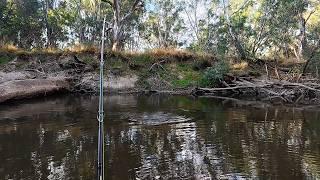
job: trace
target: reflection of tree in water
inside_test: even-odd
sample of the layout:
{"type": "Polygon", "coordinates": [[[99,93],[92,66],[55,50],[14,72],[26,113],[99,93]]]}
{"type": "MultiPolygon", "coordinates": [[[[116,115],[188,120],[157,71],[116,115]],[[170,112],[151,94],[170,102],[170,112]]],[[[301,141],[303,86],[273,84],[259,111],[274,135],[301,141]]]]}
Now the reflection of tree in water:
{"type": "MultiPolygon", "coordinates": [[[[198,99],[185,97],[155,96],[116,96],[106,97],[106,126],[106,136],[107,144],[106,149],[107,179],[151,179],[149,178],[172,179],[202,179],[206,177],[221,178],[252,178],[303,179],[304,177],[317,178],[320,173],[319,138],[320,134],[319,115],[318,111],[302,111],[294,108],[274,107],[256,108],[205,98],[198,99]]],[[[3,163],[0,167],[0,179],[31,179],[61,179],[70,177],[77,179],[94,179],[96,162],[96,97],[70,97],[26,104],[0,110],[0,114],[4,119],[0,121],[0,159],[3,163]],[[34,111],[27,110],[31,107],[34,111]]]]}
{"type": "MultiPolygon", "coordinates": [[[[95,155],[91,148],[94,143],[92,141],[92,134],[87,134],[82,130],[81,126],[88,125],[87,121],[77,126],[72,126],[76,121],[77,112],[79,107],[74,106],[70,106],[68,99],[62,100],[50,100],[37,103],[31,101],[25,104],[19,105],[13,108],[14,113],[1,111],[0,113],[6,117],[14,120],[0,125],[0,127],[6,126],[7,127],[15,127],[14,129],[4,131],[0,128],[0,155],[0,159],[7,164],[0,166],[0,170],[2,166],[4,171],[0,171],[0,179],[63,179],[66,177],[79,177],[79,174],[86,179],[93,179],[94,161],[95,155]],[[87,149],[91,149],[91,153],[88,153],[87,149]]],[[[86,115],[84,112],[82,115],[86,115]]]]}
{"type": "MultiPolygon", "coordinates": [[[[172,102],[176,102],[172,99],[167,108],[178,114],[195,119],[195,122],[170,125],[155,129],[150,128],[151,134],[164,129],[170,129],[163,133],[163,138],[144,140],[147,142],[153,142],[156,147],[150,149],[162,149],[157,151],[149,152],[141,151],[143,158],[143,164],[140,171],[141,177],[146,174],[152,177],[159,175],[161,177],[188,177],[193,174],[201,177],[209,175],[215,177],[258,177],[269,177],[285,179],[291,177],[302,178],[304,175],[301,165],[302,156],[304,151],[302,135],[303,120],[301,116],[301,112],[294,112],[294,109],[286,108],[276,108],[256,109],[250,108],[246,110],[231,108],[227,110],[222,110],[218,104],[204,102],[204,108],[200,102],[187,99],[177,105],[172,102]],[[164,146],[168,142],[172,142],[173,137],[180,140],[175,144],[180,144],[180,148],[176,148],[171,144],[164,146]],[[192,126],[184,129],[176,126],[192,126]],[[174,106],[177,108],[173,109],[169,106],[174,106]],[[189,111],[181,110],[181,108],[189,111]],[[180,159],[184,159],[180,163],[180,159]]],[[[146,138],[147,130],[139,128],[141,136],[146,138]]],[[[152,144],[144,144],[142,147],[153,147],[152,144]]],[[[159,107],[167,103],[166,101],[162,103],[157,101],[159,107]]]]}

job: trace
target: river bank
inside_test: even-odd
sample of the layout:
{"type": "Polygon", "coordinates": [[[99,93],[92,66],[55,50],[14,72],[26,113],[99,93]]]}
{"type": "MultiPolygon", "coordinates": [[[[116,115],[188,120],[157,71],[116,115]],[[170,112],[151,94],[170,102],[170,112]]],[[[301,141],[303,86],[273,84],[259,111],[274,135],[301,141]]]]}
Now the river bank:
{"type": "MultiPolygon", "coordinates": [[[[219,59],[213,56],[195,54],[183,51],[157,50],[151,52],[141,53],[122,53],[106,52],[105,81],[104,85],[105,93],[117,94],[138,93],[148,94],[153,93],[180,94],[198,96],[216,96],[241,100],[261,101],[274,104],[313,105],[320,105],[320,89],[319,80],[309,75],[303,76],[298,73],[292,73],[292,68],[297,68],[297,64],[289,66],[267,61],[250,62],[237,60],[232,58],[228,58],[228,72],[223,72],[219,59]],[[208,73],[208,68],[213,69],[213,75],[208,73]],[[203,82],[206,77],[206,85],[203,82]]],[[[59,93],[98,93],[98,76],[99,54],[93,51],[77,52],[41,53],[22,53],[0,52],[1,59],[6,59],[7,62],[0,65],[0,103],[13,100],[43,96],[59,93]]]]}

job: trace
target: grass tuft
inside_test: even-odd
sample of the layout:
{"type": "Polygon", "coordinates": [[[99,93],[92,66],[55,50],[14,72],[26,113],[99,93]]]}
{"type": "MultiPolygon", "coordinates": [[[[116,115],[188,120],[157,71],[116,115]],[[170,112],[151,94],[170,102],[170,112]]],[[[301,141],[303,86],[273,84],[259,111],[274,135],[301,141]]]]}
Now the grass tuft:
{"type": "Polygon", "coordinates": [[[1,45],[0,48],[0,52],[5,53],[10,53],[15,54],[23,52],[24,52],[26,51],[22,49],[10,44],[6,44],[8,45],[1,45]]]}
{"type": "Polygon", "coordinates": [[[157,59],[162,58],[171,57],[175,58],[179,60],[186,60],[191,59],[195,57],[195,54],[192,53],[184,50],[174,49],[170,48],[166,48],[164,49],[154,49],[148,52],[147,53],[151,55],[153,57],[157,59]]]}

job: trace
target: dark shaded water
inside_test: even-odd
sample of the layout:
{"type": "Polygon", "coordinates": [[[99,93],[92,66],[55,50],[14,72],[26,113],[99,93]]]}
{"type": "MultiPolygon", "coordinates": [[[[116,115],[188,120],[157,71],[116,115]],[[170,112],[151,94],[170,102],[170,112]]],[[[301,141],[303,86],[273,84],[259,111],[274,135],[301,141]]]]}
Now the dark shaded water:
{"type": "MultiPolygon", "coordinates": [[[[251,107],[220,100],[205,98],[196,99],[189,97],[167,96],[110,96],[105,99],[106,107],[106,175],[107,179],[119,180],[124,179],[315,179],[320,178],[320,110],[301,110],[294,108],[260,106],[251,107]]],[[[97,112],[97,97],[81,96],[83,97],[66,96],[39,100],[29,100],[21,104],[0,105],[0,179],[95,179],[97,128],[96,116],[97,112]]]]}

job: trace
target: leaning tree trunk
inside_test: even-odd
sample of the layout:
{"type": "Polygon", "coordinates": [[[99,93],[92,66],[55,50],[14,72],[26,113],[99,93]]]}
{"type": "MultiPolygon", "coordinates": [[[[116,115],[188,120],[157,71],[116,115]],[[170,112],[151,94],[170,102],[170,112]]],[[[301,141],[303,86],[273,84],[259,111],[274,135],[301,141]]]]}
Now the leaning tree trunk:
{"type": "Polygon", "coordinates": [[[300,41],[298,54],[300,59],[304,59],[307,53],[308,54],[310,50],[307,46],[307,39],[306,35],[307,29],[307,23],[312,15],[313,14],[316,12],[314,10],[309,13],[309,14],[306,18],[303,16],[303,12],[302,12],[299,14],[300,18],[300,28],[299,41],[300,41]]]}
{"type": "Polygon", "coordinates": [[[320,43],[320,41],[318,41],[318,45],[314,48],[316,49],[311,50],[310,47],[307,46],[306,29],[306,25],[312,14],[316,12],[314,11],[315,10],[311,11],[307,17],[308,18],[304,18],[302,12],[300,15],[300,33],[299,38],[300,42],[299,49],[299,56],[304,59],[305,56],[307,56],[306,54],[310,55],[309,56],[303,68],[303,72],[301,73],[305,74],[307,70],[308,66],[312,60],[317,51],[317,47],[319,47],[320,43]]]}

